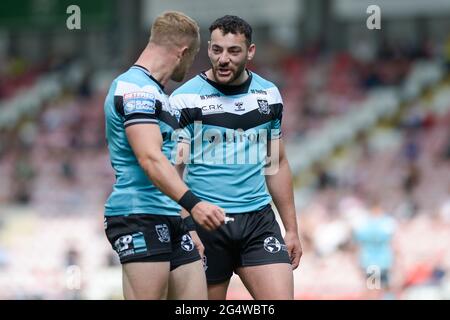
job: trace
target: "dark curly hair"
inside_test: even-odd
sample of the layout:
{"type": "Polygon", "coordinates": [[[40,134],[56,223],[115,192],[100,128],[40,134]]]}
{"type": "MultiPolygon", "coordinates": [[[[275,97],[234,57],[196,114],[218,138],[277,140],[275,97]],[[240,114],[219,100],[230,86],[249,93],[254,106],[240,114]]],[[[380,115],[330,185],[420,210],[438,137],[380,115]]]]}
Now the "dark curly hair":
{"type": "Polygon", "coordinates": [[[247,46],[249,46],[252,42],[252,28],[246,21],[241,18],[237,16],[231,15],[226,15],[220,18],[219,18],[213,22],[209,28],[210,33],[219,28],[223,33],[225,35],[229,33],[236,34],[240,33],[245,35],[247,46]]]}

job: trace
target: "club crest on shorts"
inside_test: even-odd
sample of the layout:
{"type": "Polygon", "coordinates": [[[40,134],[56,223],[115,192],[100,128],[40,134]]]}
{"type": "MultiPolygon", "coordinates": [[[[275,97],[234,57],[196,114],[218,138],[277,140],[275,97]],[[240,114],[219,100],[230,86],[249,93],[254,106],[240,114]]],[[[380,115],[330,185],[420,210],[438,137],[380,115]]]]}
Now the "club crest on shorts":
{"type": "Polygon", "coordinates": [[[264,241],[264,248],[267,252],[271,253],[275,253],[279,252],[282,248],[282,246],[278,239],[274,237],[270,236],[272,237],[267,237],[264,241]]]}
{"type": "Polygon", "coordinates": [[[184,234],[182,237],[181,244],[181,248],[186,251],[192,251],[194,248],[194,244],[191,237],[187,234],[184,234]]]}
{"type": "Polygon", "coordinates": [[[163,243],[171,242],[170,241],[170,235],[168,227],[166,224],[160,224],[155,226],[156,231],[158,235],[158,240],[163,243]]]}
{"type": "Polygon", "coordinates": [[[257,99],[258,105],[258,111],[262,114],[269,114],[270,112],[270,108],[267,100],[263,99],[257,99]]]}

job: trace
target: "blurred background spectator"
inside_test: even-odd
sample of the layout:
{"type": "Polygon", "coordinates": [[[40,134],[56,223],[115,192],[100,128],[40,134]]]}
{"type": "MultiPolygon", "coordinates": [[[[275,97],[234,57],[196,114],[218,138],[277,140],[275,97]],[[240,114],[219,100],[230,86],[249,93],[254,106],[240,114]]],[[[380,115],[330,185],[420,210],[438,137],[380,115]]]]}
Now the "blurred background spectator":
{"type": "Polygon", "coordinates": [[[390,286],[391,272],[394,265],[394,261],[395,251],[393,241],[393,237],[395,236],[396,226],[395,220],[390,216],[375,202],[369,212],[369,213],[361,223],[355,226],[353,232],[354,236],[354,240],[358,248],[358,253],[359,265],[364,276],[373,279],[372,288],[370,286],[369,289],[377,288],[378,289],[389,290],[390,286]]]}

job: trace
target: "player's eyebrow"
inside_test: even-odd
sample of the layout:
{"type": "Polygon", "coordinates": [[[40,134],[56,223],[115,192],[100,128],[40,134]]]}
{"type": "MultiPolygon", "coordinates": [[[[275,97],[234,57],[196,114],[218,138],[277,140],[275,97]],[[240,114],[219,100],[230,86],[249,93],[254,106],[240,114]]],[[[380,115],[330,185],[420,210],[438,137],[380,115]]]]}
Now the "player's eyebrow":
{"type": "Polygon", "coordinates": [[[240,46],[236,45],[226,48],[223,47],[217,44],[212,44],[211,47],[215,49],[219,49],[223,50],[224,49],[233,51],[242,50],[242,48],[240,46]]]}

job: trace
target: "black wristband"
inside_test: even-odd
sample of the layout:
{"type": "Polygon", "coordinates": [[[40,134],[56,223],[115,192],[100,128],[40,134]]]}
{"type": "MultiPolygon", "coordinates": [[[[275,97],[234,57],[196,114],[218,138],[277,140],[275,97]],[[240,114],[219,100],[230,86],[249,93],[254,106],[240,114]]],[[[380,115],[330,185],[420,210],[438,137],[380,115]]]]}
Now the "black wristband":
{"type": "Polygon", "coordinates": [[[180,205],[189,212],[190,212],[197,203],[201,202],[202,201],[189,190],[179,199],[178,204],[180,205]]]}
{"type": "Polygon", "coordinates": [[[196,226],[194,221],[191,215],[188,216],[182,219],[183,224],[186,231],[196,231],[196,226]]]}

